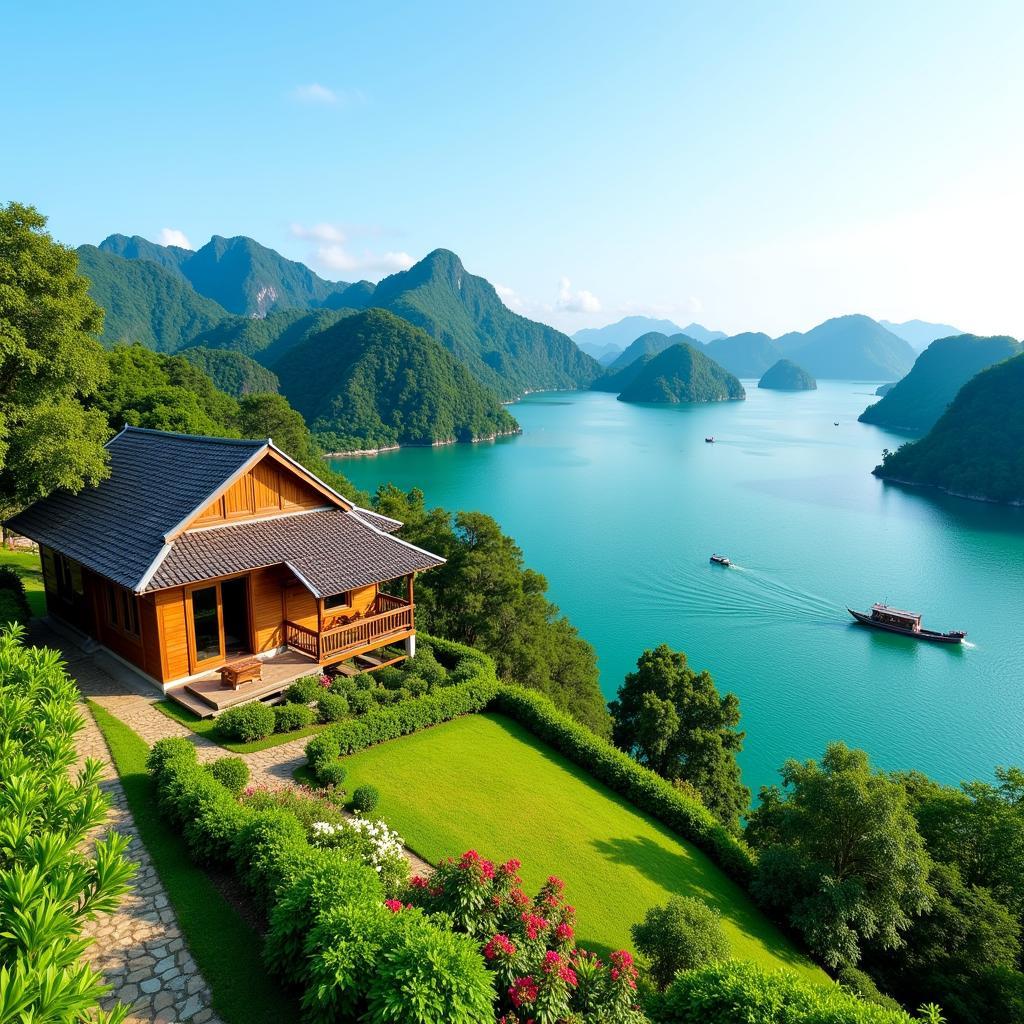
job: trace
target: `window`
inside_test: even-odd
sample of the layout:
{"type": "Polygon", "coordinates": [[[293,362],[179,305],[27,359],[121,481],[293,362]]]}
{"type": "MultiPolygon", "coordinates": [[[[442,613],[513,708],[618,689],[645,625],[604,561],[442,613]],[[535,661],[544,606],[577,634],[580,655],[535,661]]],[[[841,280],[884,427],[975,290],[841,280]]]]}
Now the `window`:
{"type": "Polygon", "coordinates": [[[350,595],[348,591],[340,594],[327,597],[324,600],[324,609],[334,609],[348,607],[350,604],[350,595]]]}
{"type": "Polygon", "coordinates": [[[111,627],[133,638],[138,638],[140,634],[138,618],[137,598],[126,589],[111,583],[107,583],[106,588],[107,621],[111,627]]]}

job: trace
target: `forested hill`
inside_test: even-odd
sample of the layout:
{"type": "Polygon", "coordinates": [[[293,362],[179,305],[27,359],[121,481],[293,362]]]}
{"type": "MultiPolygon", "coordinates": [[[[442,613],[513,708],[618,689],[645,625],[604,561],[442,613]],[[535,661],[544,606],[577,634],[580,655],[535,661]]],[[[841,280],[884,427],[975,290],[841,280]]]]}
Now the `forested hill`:
{"type": "Polygon", "coordinates": [[[760,332],[747,332],[715,340],[708,343],[705,350],[708,355],[726,369],[738,377],[758,378],[779,360],[781,351],[768,335],[760,332]]]}
{"type": "Polygon", "coordinates": [[[765,372],[759,381],[758,387],[763,389],[787,391],[797,391],[814,390],[818,387],[815,379],[798,365],[787,359],[780,359],[765,372]]]}
{"type": "Polygon", "coordinates": [[[706,355],[689,344],[681,343],[666,349],[646,364],[636,378],[619,395],[620,401],[680,404],[736,400],[745,398],[745,392],[739,380],[706,355]]]}
{"type": "Polygon", "coordinates": [[[79,272],[90,280],[89,294],[105,310],[104,329],[100,339],[109,344],[121,341],[139,342],[156,351],[175,352],[183,341],[211,328],[227,316],[226,310],[217,303],[199,294],[177,271],[153,261],[128,259],[90,245],[78,248],[79,272]]]}
{"type": "Polygon", "coordinates": [[[323,447],[337,451],[408,444],[467,441],[519,430],[515,420],[501,404],[496,394],[474,379],[467,369],[425,331],[386,311],[374,308],[342,319],[288,351],[273,367],[279,378],[282,392],[304,416],[323,447]]]}
{"type": "Polygon", "coordinates": [[[214,235],[208,243],[195,252],[175,247],[161,246],[140,238],[111,235],[100,244],[100,249],[134,260],[159,263],[165,269],[178,272],[201,294],[213,299],[230,312],[250,316],[265,316],[271,309],[292,308],[309,309],[331,304],[350,286],[346,282],[327,282],[303,264],[291,260],[245,236],[227,238],[214,235]]]}
{"type": "Polygon", "coordinates": [[[932,486],[961,496],[1007,503],[1024,503],[1024,353],[982,371],[963,386],[948,409],[925,437],[884,456],[883,463],[873,471],[877,476],[905,483],[932,486]]]}
{"type": "Polygon", "coordinates": [[[963,385],[979,372],[1020,352],[1022,344],[1007,336],[979,337],[970,334],[935,340],[918,358],[909,374],[897,383],[876,403],[868,407],[859,417],[860,421],[910,433],[925,433],[935,424],[963,385]]]}
{"type": "Polygon", "coordinates": [[[657,331],[652,331],[639,336],[629,344],[625,350],[608,365],[607,373],[618,373],[645,355],[655,356],[674,344],[688,343],[700,348],[699,343],[679,333],[669,336],[657,331]]]}
{"type": "Polygon", "coordinates": [[[222,349],[197,347],[181,350],[180,355],[208,375],[218,389],[237,398],[244,395],[278,392],[278,380],[274,373],[241,352],[222,349]]]}
{"type": "Polygon", "coordinates": [[[602,373],[600,364],[580,350],[569,337],[554,329],[511,312],[502,302],[493,286],[486,279],[468,273],[455,253],[438,248],[410,269],[383,279],[372,294],[372,305],[391,311],[427,331],[465,364],[477,379],[492,388],[504,399],[511,399],[529,391],[586,387],[602,373]]]}
{"type": "Polygon", "coordinates": [[[782,355],[792,359],[818,379],[891,380],[904,376],[910,369],[917,355],[907,341],[893,334],[869,317],[856,314],[830,319],[803,334],[794,332],[775,339],[782,355]]]}

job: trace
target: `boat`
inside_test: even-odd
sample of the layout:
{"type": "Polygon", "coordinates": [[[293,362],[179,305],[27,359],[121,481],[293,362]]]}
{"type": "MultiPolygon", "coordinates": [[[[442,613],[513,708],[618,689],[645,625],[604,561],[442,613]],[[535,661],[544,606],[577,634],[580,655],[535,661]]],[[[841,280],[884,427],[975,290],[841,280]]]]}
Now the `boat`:
{"type": "Polygon", "coordinates": [[[875,603],[869,613],[847,609],[858,623],[880,629],[923,640],[941,643],[961,643],[967,635],[964,631],[940,632],[921,628],[921,614],[893,608],[885,604],[875,603]]]}
{"type": "Polygon", "coordinates": [[[839,421],[834,421],[834,426],[839,426],[839,421]]]}
{"type": "Polygon", "coordinates": [[[715,437],[713,436],[708,436],[704,439],[706,443],[715,443],[715,437]]]}
{"type": "Polygon", "coordinates": [[[731,560],[726,556],[713,553],[710,557],[710,562],[728,567],[731,566],[731,560]]]}

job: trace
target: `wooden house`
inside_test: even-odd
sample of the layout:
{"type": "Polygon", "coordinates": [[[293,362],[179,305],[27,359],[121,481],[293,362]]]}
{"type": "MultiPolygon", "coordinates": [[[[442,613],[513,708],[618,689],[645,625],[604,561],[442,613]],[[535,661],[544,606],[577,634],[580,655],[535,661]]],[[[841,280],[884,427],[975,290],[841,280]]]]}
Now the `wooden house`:
{"type": "Polygon", "coordinates": [[[443,563],[442,559],[392,535],[402,524],[354,505],[266,440],[241,440],[185,435],[127,427],[107,444],[110,457],[110,478],[77,494],[59,492],[37,502],[10,520],[7,527],[39,543],[49,615],[87,634],[165,690],[230,665],[290,652],[292,663],[327,666],[398,643],[414,653],[414,574],[443,563]]]}

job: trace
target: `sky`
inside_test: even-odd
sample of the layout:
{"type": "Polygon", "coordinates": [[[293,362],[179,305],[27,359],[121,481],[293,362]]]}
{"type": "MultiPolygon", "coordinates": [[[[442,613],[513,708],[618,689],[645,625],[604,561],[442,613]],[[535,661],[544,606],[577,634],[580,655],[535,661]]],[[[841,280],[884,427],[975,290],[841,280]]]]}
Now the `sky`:
{"type": "Polygon", "coordinates": [[[53,236],[75,246],[119,232],[199,247],[213,235],[248,235],[334,280],[380,279],[440,246],[458,252],[468,270],[492,280],[510,308],[570,332],[640,312],[732,332],[804,330],[830,316],[856,312],[896,321],[920,317],[979,333],[1024,334],[1021,270],[1024,233],[1024,3],[887,2],[579,3],[232,3],[99,3],[7,5],[0,77],[0,199],[32,203],[48,216],[53,236]]]}

